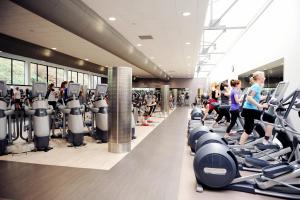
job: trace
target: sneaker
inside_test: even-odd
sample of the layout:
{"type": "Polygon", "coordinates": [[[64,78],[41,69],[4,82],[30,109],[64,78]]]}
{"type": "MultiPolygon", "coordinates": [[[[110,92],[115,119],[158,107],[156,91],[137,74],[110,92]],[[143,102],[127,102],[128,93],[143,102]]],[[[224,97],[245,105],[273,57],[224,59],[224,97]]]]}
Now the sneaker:
{"type": "Polygon", "coordinates": [[[273,145],[274,143],[273,142],[269,140],[263,139],[263,145],[273,145]]]}

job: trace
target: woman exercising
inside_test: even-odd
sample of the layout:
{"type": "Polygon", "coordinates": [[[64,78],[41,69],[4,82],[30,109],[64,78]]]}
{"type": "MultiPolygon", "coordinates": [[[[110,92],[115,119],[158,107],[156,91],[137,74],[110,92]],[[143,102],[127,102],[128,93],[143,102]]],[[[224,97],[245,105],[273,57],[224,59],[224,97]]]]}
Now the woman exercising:
{"type": "MultiPolygon", "coordinates": [[[[262,113],[261,109],[267,109],[268,107],[267,103],[262,104],[258,103],[265,98],[261,98],[261,92],[264,85],[265,80],[265,76],[264,72],[260,71],[256,71],[258,72],[253,73],[253,77],[254,83],[249,90],[247,98],[243,108],[242,116],[244,116],[245,121],[244,128],[244,132],[241,136],[239,144],[243,146],[246,142],[249,136],[252,132],[254,128],[254,121],[255,119],[260,120],[262,113]]],[[[270,138],[272,134],[272,132],[273,126],[269,125],[266,125],[265,134],[263,142],[264,145],[269,144],[271,143],[270,138]]],[[[265,112],[264,112],[262,120],[270,123],[274,123],[275,119],[275,117],[265,112]]]]}
{"type": "Polygon", "coordinates": [[[219,121],[221,121],[224,116],[225,116],[227,124],[227,126],[230,122],[230,114],[228,108],[229,110],[229,99],[230,93],[228,87],[229,86],[225,83],[221,83],[220,88],[221,97],[220,95],[221,103],[221,105],[219,107],[218,117],[217,118],[212,126],[214,128],[218,125],[219,121]]]}
{"type": "Polygon", "coordinates": [[[218,84],[214,84],[212,88],[211,94],[211,98],[208,100],[208,104],[206,109],[205,116],[203,118],[203,122],[205,121],[208,116],[209,115],[215,110],[218,114],[218,109],[214,106],[211,104],[219,102],[218,101],[219,96],[220,96],[218,88],[219,88],[219,85],[218,84]]]}
{"type": "Polygon", "coordinates": [[[224,138],[228,138],[231,134],[232,133],[231,130],[236,123],[238,116],[239,118],[240,112],[240,103],[242,100],[241,98],[240,100],[240,95],[241,81],[239,80],[231,80],[230,84],[232,88],[230,95],[231,105],[230,109],[231,119],[229,126],[227,127],[226,132],[224,136],[224,138]]]}

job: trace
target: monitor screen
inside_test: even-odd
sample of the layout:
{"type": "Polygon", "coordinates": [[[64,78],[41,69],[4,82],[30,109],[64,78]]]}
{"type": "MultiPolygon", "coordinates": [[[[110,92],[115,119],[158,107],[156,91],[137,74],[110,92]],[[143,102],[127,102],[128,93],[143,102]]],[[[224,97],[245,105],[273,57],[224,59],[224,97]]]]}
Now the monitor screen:
{"type": "Polygon", "coordinates": [[[78,96],[80,91],[80,84],[76,83],[70,83],[68,87],[67,93],[68,97],[72,97],[73,95],[78,96]]]}
{"type": "Polygon", "coordinates": [[[282,99],[284,95],[284,94],[286,91],[288,84],[288,82],[280,82],[277,86],[272,96],[274,97],[272,98],[281,99],[282,99]]]}
{"type": "Polygon", "coordinates": [[[43,97],[45,97],[47,92],[47,84],[45,83],[39,82],[35,82],[37,83],[33,83],[32,93],[33,97],[38,97],[40,95],[43,97]]]}
{"type": "Polygon", "coordinates": [[[96,89],[95,96],[98,96],[105,95],[107,91],[107,84],[97,84],[96,89]]]}

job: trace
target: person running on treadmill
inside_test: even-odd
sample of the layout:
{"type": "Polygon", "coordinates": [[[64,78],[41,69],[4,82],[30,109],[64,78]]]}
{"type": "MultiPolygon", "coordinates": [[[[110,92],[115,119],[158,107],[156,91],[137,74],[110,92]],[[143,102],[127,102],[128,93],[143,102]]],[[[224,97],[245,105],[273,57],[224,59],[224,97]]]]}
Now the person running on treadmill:
{"type": "MultiPolygon", "coordinates": [[[[260,120],[262,114],[263,113],[263,121],[269,122],[270,123],[274,123],[275,119],[275,117],[267,113],[266,112],[262,112],[261,109],[267,109],[268,107],[267,103],[262,104],[258,103],[266,97],[261,97],[261,92],[264,85],[265,80],[265,76],[264,72],[260,71],[256,71],[258,72],[253,73],[253,77],[254,83],[251,87],[248,92],[248,95],[245,103],[243,107],[242,116],[244,117],[245,121],[244,128],[244,132],[241,136],[239,143],[240,145],[244,145],[246,142],[249,136],[252,132],[254,128],[254,121],[255,119],[260,120]]],[[[269,125],[266,125],[265,134],[263,142],[263,144],[268,145],[266,144],[271,144],[270,138],[272,134],[272,132],[273,126],[269,125]]]]}
{"type": "Polygon", "coordinates": [[[239,80],[231,80],[230,84],[232,88],[230,95],[231,105],[230,109],[231,119],[230,123],[226,130],[226,132],[224,136],[224,138],[226,138],[230,137],[231,133],[232,133],[231,130],[236,123],[237,120],[240,114],[240,103],[242,100],[240,95],[241,81],[239,80]]]}
{"type": "Polygon", "coordinates": [[[20,92],[19,87],[16,87],[14,94],[15,107],[17,110],[21,109],[21,90],[20,92]]]}
{"type": "Polygon", "coordinates": [[[221,101],[221,105],[219,107],[218,117],[217,118],[212,126],[214,128],[216,128],[218,124],[222,119],[225,116],[227,124],[225,125],[229,125],[230,121],[230,114],[228,108],[229,110],[229,100],[230,92],[227,83],[221,83],[220,88],[220,93],[221,93],[220,97],[221,101]]]}

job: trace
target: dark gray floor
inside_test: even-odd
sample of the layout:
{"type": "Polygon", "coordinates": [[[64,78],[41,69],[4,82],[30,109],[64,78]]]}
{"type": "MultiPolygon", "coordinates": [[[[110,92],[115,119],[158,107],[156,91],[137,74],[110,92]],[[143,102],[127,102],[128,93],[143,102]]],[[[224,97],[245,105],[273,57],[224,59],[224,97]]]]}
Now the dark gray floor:
{"type": "Polygon", "coordinates": [[[162,123],[139,144],[136,148],[114,167],[109,171],[95,170],[41,165],[20,163],[14,162],[0,161],[0,198],[17,199],[37,199],[41,200],[60,199],[83,199],[120,200],[177,200],[181,169],[185,134],[183,134],[186,130],[188,108],[178,108],[162,123]]]}

